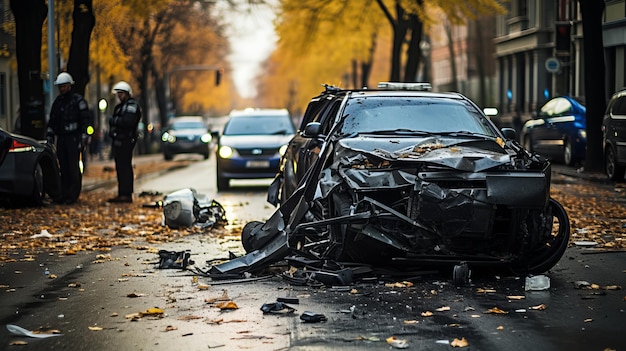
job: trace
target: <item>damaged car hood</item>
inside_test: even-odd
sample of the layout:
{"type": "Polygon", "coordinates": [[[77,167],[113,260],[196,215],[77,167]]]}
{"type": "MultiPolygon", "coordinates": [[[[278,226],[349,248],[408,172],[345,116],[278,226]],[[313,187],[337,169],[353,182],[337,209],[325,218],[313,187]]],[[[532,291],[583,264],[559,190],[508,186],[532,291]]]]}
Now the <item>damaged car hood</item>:
{"type": "Polygon", "coordinates": [[[506,152],[500,139],[452,138],[445,137],[403,138],[392,139],[364,136],[342,139],[338,141],[335,150],[337,156],[344,161],[353,164],[365,162],[365,155],[371,155],[389,162],[420,162],[447,167],[461,171],[478,172],[490,169],[511,162],[511,155],[506,152]]]}

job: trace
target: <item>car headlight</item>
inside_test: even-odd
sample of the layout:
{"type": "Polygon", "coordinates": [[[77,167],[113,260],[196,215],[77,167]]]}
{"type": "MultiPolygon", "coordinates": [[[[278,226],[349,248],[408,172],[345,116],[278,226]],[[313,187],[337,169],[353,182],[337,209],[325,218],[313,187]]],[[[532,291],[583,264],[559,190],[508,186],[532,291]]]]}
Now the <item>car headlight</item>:
{"type": "Polygon", "coordinates": [[[176,137],[175,136],[170,134],[166,132],[162,134],[161,140],[164,142],[174,143],[176,141],[176,137]]]}
{"type": "Polygon", "coordinates": [[[203,134],[200,138],[203,143],[207,143],[207,144],[211,142],[212,141],[212,137],[211,134],[203,134]]]}
{"type": "Polygon", "coordinates": [[[232,157],[234,153],[234,151],[231,147],[227,146],[221,146],[218,151],[218,154],[221,158],[228,159],[232,157]]]}
{"type": "Polygon", "coordinates": [[[586,140],[586,130],[581,129],[580,131],[579,129],[579,134],[581,138],[586,140]]]}
{"type": "Polygon", "coordinates": [[[283,145],[279,148],[279,152],[278,150],[280,156],[283,156],[286,152],[288,148],[288,145],[283,145]]]}

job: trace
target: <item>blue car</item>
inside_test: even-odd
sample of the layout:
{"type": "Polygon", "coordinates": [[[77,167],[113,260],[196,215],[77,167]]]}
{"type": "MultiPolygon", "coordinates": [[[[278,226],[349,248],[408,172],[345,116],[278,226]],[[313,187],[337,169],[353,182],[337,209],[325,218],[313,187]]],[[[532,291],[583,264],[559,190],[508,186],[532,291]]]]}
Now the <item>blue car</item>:
{"type": "Polygon", "coordinates": [[[270,109],[249,108],[249,109],[232,111],[222,133],[218,139],[216,161],[217,191],[229,190],[230,186],[230,179],[253,179],[274,178],[278,172],[280,159],[285,152],[290,139],[295,135],[295,128],[289,113],[286,109],[270,109]]]}
{"type": "Polygon", "coordinates": [[[586,107],[577,99],[567,96],[561,96],[551,99],[542,106],[538,115],[525,123],[522,129],[520,140],[527,150],[536,152],[553,160],[561,162],[567,165],[575,165],[584,160],[586,152],[586,107]]]}

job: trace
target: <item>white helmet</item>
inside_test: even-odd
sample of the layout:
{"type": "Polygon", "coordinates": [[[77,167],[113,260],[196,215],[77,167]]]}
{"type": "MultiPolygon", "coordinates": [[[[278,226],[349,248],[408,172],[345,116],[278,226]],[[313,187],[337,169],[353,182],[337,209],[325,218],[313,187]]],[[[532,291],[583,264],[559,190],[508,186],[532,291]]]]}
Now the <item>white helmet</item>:
{"type": "Polygon", "coordinates": [[[120,81],[113,86],[113,90],[114,92],[123,91],[129,94],[130,95],[132,95],[132,89],[128,83],[124,81],[120,81]]]}
{"type": "Polygon", "coordinates": [[[72,77],[69,73],[65,72],[61,72],[57,77],[54,83],[56,85],[69,84],[73,84],[75,83],[72,77]]]}

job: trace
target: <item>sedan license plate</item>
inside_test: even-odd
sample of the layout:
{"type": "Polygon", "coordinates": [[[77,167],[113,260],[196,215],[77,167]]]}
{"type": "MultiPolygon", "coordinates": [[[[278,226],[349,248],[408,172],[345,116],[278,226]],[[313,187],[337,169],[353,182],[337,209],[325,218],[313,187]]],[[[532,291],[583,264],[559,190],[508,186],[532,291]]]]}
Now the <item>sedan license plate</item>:
{"type": "Polygon", "coordinates": [[[270,164],[270,162],[266,160],[262,161],[256,161],[252,160],[254,161],[247,161],[246,166],[246,168],[269,168],[270,164]]]}

